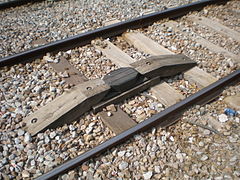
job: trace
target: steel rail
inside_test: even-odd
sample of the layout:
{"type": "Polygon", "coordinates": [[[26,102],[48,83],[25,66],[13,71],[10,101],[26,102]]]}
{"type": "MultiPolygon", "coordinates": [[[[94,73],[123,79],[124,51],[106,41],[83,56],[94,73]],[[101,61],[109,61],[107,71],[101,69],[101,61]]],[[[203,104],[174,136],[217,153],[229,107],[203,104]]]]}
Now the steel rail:
{"type": "Polygon", "coordinates": [[[92,149],[73,159],[68,161],[45,174],[37,178],[37,180],[43,180],[56,178],[57,176],[74,168],[94,157],[117,145],[118,145],[127,140],[137,133],[145,131],[157,125],[163,127],[169,126],[177,121],[184,111],[188,110],[192,106],[201,103],[201,104],[206,103],[213,99],[215,97],[219,95],[225,87],[240,82],[240,69],[239,69],[227,76],[206,87],[194,94],[188,97],[180,102],[173,105],[161,112],[144,121],[116,136],[108,140],[92,149]]]}
{"type": "Polygon", "coordinates": [[[18,6],[29,3],[32,3],[44,1],[45,0],[10,0],[6,2],[1,2],[0,5],[0,10],[3,10],[9,8],[18,6]]]}
{"type": "Polygon", "coordinates": [[[9,56],[0,59],[0,66],[8,66],[19,63],[23,63],[38,58],[40,58],[48,52],[55,53],[61,50],[67,50],[76,47],[82,46],[88,44],[93,40],[100,37],[104,38],[108,38],[119,35],[129,29],[136,29],[148,26],[159,20],[166,18],[176,18],[184,15],[191,11],[201,10],[205,6],[213,4],[220,4],[225,3],[230,0],[201,0],[196,2],[176,7],[161,11],[162,12],[157,12],[142,16],[129,20],[121,22],[107,26],[99,28],[98,29],[83,33],[61,40],[57,41],[38,47],[28,50],[9,56]]]}

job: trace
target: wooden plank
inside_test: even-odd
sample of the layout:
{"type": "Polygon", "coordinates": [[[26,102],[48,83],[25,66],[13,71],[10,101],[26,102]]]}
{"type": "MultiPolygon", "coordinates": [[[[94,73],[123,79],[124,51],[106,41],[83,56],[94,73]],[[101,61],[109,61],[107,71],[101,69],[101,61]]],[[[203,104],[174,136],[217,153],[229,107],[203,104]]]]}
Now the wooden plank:
{"type": "Polygon", "coordinates": [[[100,116],[103,122],[116,134],[120,134],[122,132],[127,130],[132,127],[136,125],[137,123],[133,120],[123,111],[119,108],[118,107],[116,112],[112,111],[103,111],[99,113],[100,116]],[[108,112],[110,112],[111,116],[108,116],[108,112]]]}
{"type": "MultiPolygon", "coordinates": [[[[126,91],[114,97],[100,103],[93,108],[95,113],[96,112],[100,111],[104,106],[115,103],[119,102],[119,101],[132,96],[157,84],[160,83],[160,77],[172,76],[184,71],[188,70],[197,64],[185,55],[177,54],[179,55],[167,55],[153,56],[130,64],[134,69],[134,73],[128,75],[131,71],[127,72],[129,69],[126,68],[121,70],[120,73],[124,73],[120,77],[115,70],[114,74],[119,76],[115,76],[112,80],[110,73],[106,78],[111,80],[111,88],[115,84],[120,84],[117,82],[121,82],[121,87],[124,83],[126,85],[120,88],[126,87],[125,89],[126,91]],[[139,85],[129,88],[133,84],[128,81],[132,79],[134,84],[136,81],[136,76],[139,80],[139,75],[139,71],[144,77],[148,77],[150,79],[144,82],[139,85]],[[127,80],[125,77],[127,75],[127,80]],[[130,78],[132,76],[135,78],[130,78]]],[[[163,94],[164,93],[159,93],[159,88],[152,92],[158,97],[162,96],[163,97],[158,99],[166,99],[163,103],[164,105],[168,104],[171,105],[177,102],[175,100],[169,103],[172,99],[172,97],[169,97],[169,101],[163,94]]],[[[168,89],[167,83],[164,83],[164,87],[163,85],[162,88],[170,90],[168,92],[174,93],[176,91],[173,89],[168,89]]],[[[180,97],[175,99],[181,99],[184,97],[180,95],[180,97]]],[[[114,88],[118,91],[120,89],[114,88]]],[[[102,79],[105,80],[105,77],[102,79]]]]}
{"type": "MultiPolygon", "coordinates": [[[[33,135],[46,128],[53,128],[70,122],[92,108],[94,106],[101,102],[103,99],[107,99],[120,93],[128,90],[135,85],[142,82],[144,78],[146,73],[140,74],[139,72],[132,68],[126,67],[128,68],[121,68],[110,73],[106,75],[103,79],[99,79],[91,80],[84,82],[76,86],[69,91],[58,97],[51,102],[41,108],[31,115],[24,119],[24,121],[27,125],[26,129],[33,135]]],[[[140,62],[145,60],[141,60],[134,67],[142,72],[145,67],[145,63],[140,62]]],[[[159,71],[162,67],[162,63],[155,63],[154,67],[152,68],[152,72],[159,71]]],[[[147,61],[154,65],[153,61],[160,61],[163,59],[154,57],[156,59],[148,59],[147,61]]],[[[168,66],[162,71],[169,71],[169,66],[170,67],[168,62],[168,66]]],[[[147,68],[147,73],[151,74],[150,70],[147,68]]],[[[180,61],[182,61],[182,56],[174,55],[180,57],[180,61]]],[[[188,62],[185,59],[183,63],[188,62]]],[[[150,85],[153,81],[149,82],[150,85]]]]}
{"type": "MultiPolygon", "coordinates": [[[[190,37],[198,43],[205,47],[211,51],[215,53],[218,53],[224,55],[226,57],[230,58],[234,61],[236,62],[240,62],[238,56],[219,46],[214,44],[207,40],[199,36],[195,37],[190,37]]],[[[189,36],[189,34],[187,32],[183,31],[183,27],[180,25],[175,21],[169,21],[163,24],[168,27],[171,27],[175,30],[173,31],[179,32],[184,35],[189,36]]]]}
{"type": "Polygon", "coordinates": [[[173,76],[190,69],[196,65],[196,62],[193,61],[188,57],[184,55],[180,54],[171,54],[167,55],[154,56],[132,63],[131,66],[139,72],[146,77],[151,78],[158,76],[162,77],[166,77],[173,76]]]}
{"type": "Polygon", "coordinates": [[[50,63],[50,64],[53,68],[55,71],[64,73],[65,71],[68,75],[68,77],[65,77],[64,80],[66,80],[67,83],[76,85],[81,83],[88,80],[87,79],[87,78],[78,71],[75,67],[68,62],[65,58],[61,57],[59,63],[50,63]]]}
{"type": "Polygon", "coordinates": [[[113,24],[121,22],[122,21],[120,21],[117,19],[114,18],[103,22],[104,26],[108,26],[113,24]]]}
{"type": "Polygon", "coordinates": [[[170,86],[172,88],[169,88],[169,85],[165,82],[162,83],[151,88],[151,91],[154,96],[165,106],[168,107],[175,104],[180,101],[184,99],[185,97],[170,86]]]}
{"type": "Polygon", "coordinates": [[[87,81],[74,87],[68,92],[66,92],[38,110],[34,113],[25,118],[24,121],[26,124],[26,130],[33,135],[47,128],[51,127],[51,128],[68,123],[75,119],[90,109],[92,106],[97,104],[106,94],[110,88],[104,81],[100,79],[95,80],[87,81]]]}
{"type": "Polygon", "coordinates": [[[240,110],[240,93],[237,94],[233,96],[229,96],[224,99],[225,102],[232,108],[233,108],[238,111],[240,110]]]}
{"type": "MultiPolygon", "coordinates": [[[[115,64],[120,67],[131,67],[130,63],[134,62],[134,59],[133,59],[109,41],[107,40],[103,40],[105,41],[94,43],[92,44],[99,50],[109,59],[115,64]]],[[[113,116],[108,117],[106,112],[103,111],[99,113],[100,116],[104,124],[106,124],[108,128],[112,130],[115,134],[118,134],[136,125],[136,122],[131,119],[128,115],[119,108],[118,107],[118,111],[113,113],[113,116]]],[[[103,106],[111,104],[111,102],[108,102],[99,107],[95,108],[95,112],[98,111],[103,108],[103,106]]],[[[113,21],[110,21],[104,24],[106,25],[110,25],[119,21],[117,20],[113,21]]],[[[118,100],[122,98],[117,98],[118,100]]]]}
{"type": "Polygon", "coordinates": [[[93,108],[94,113],[96,113],[100,111],[105,107],[108,105],[113,104],[114,104],[118,103],[139,93],[155,85],[160,83],[162,78],[156,77],[154,78],[153,78],[130,89],[112,98],[105,101],[101,102],[95,106],[93,108]]]}
{"type": "MultiPolygon", "coordinates": [[[[159,55],[174,54],[174,53],[167,49],[161,46],[159,46],[159,44],[154,41],[150,40],[149,38],[144,35],[140,33],[128,32],[130,33],[125,33],[123,34],[123,38],[129,43],[133,45],[140,51],[154,55],[159,55]]],[[[161,83],[151,88],[150,90],[152,93],[159,101],[160,102],[166,106],[169,106],[174,104],[179,101],[184,99],[184,96],[178,92],[169,85],[166,83],[161,83]],[[175,95],[169,96],[167,96],[159,91],[159,89],[161,89],[164,88],[166,92],[170,92],[175,95]]]]}
{"type": "MultiPolygon", "coordinates": [[[[154,94],[153,95],[157,97],[162,97],[158,99],[160,100],[159,101],[165,105],[167,105],[166,102],[168,102],[168,104],[175,104],[176,100],[172,101],[172,98],[168,96],[165,96],[165,94],[162,94],[158,93],[157,89],[164,88],[169,92],[171,92],[175,93],[178,98],[176,99],[180,100],[178,99],[182,100],[184,97],[174,89],[170,86],[168,84],[164,84],[162,87],[161,84],[159,84],[157,85],[150,89],[152,89],[156,88],[157,90],[152,93],[154,94]]],[[[120,48],[112,48],[112,51],[108,51],[108,52],[110,55],[113,54],[120,54],[118,58],[114,58],[113,62],[114,61],[119,64],[117,61],[123,62],[122,61],[122,57],[128,56],[128,55],[121,51],[121,53],[118,53],[119,49],[120,48]],[[114,49],[117,49],[117,53],[115,53],[114,49]],[[123,55],[124,54],[126,55],[123,55]]],[[[126,61],[127,64],[128,62],[127,66],[131,66],[130,64],[132,60],[134,61],[134,59],[131,59],[130,61],[126,61]]],[[[112,44],[111,44],[111,46],[116,46],[112,44]]],[[[172,52],[167,50],[166,50],[168,52],[172,52]]],[[[127,36],[127,32],[125,35],[127,36]]],[[[107,43],[110,44],[110,42],[107,43]]],[[[144,37],[143,35],[142,37],[144,37]]],[[[137,42],[136,40],[135,42],[137,42]]],[[[152,43],[151,41],[150,43],[152,43]]],[[[154,42],[153,44],[155,44],[154,42]]],[[[108,57],[110,57],[109,55],[108,57]]],[[[131,39],[131,36],[130,37],[131,39]]]]}
{"type": "Polygon", "coordinates": [[[136,60],[133,59],[117,47],[113,44],[107,40],[105,40],[100,43],[94,43],[94,46],[98,49],[109,59],[115,64],[120,67],[130,67],[130,65],[128,65],[136,60]]]}
{"type": "MultiPolygon", "coordinates": [[[[138,33],[126,33],[124,37],[128,36],[125,38],[129,43],[133,45],[138,49],[146,53],[152,54],[153,55],[172,54],[174,53],[172,52],[155,42],[151,39],[142,34],[138,33]],[[154,51],[152,50],[153,48],[154,50],[154,51]],[[147,47],[146,45],[147,42],[147,47]]],[[[203,76],[199,77],[199,71],[204,72],[201,70],[197,67],[196,67],[187,71],[186,73],[188,73],[188,76],[184,77],[188,80],[195,83],[201,88],[201,87],[205,87],[206,83],[207,82],[212,83],[212,79],[218,80],[217,79],[213,77],[210,79],[208,78],[212,75],[209,74],[208,76],[203,76]]],[[[206,75],[205,72],[204,75],[206,75]]]]}
{"type": "Polygon", "coordinates": [[[207,73],[199,68],[195,67],[194,68],[190,70],[192,71],[186,71],[184,74],[184,78],[186,78],[189,82],[193,83],[197,83],[197,86],[201,88],[203,88],[215,82],[216,80],[217,82],[217,78],[214,77],[208,73],[207,73]]]}
{"type": "Polygon", "coordinates": [[[126,41],[127,41],[131,44],[135,46],[138,50],[152,55],[159,55],[174,54],[174,53],[167,49],[162,46],[161,46],[156,42],[152,40],[151,40],[143,34],[138,32],[127,32],[129,33],[125,33],[122,35],[126,41]]]}
{"type": "Polygon", "coordinates": [[[240,42],[240,33],[231,29],[228,27],[218,22],[219,20],[212,20],[208,18],[202,16],[200,17],[193,15],[187,17],[188,19],[199,24],[210,28],[221,34],[229,37],[238,42],[240,42]]]}
{"type": "MultiPolygon", "coordinates": [[[[120,67],[131,67],[130,63],[131,64],[136,60],[133,59],[110,42],[106,40],[105,40],[103,46],[101,46],[101,43],[97,43],[99,44],[94,43],[95,47],[101,51],[108,58],[113,62],[120,67]],[[103,48],[103,47],[105,47],[107,48],[103,48]]],[[[114,126],[118,123],[111,123],[119,121],[118,115],[111,118],[104,118],[107,116],[102,116],[103,122],[116,134],[120,133],[119,129],[125,129],[125,124],[131,124],[132,119],[130,120],[129,118],[119,119],[123,121],[116,127],[114,126]],[[115,119],[116,116],[116,121],[115,119]]],[[[169,96],[165,96],[164,94],[160,95],[157,90],[152,94],[162,97],[159,101],[165,105],[169,105],[177,103],[176,102],[175,100],[171,101],[169,96]]],[[[184,97],[170,86],[168,84],[163,87],[163,88],[167,88],[168,92],[175,92],[173,93],[180,95],[178,96],[179,98],[177,99],[183,99],[184,97]]],[[[117,103],[120,98],[118,97],[115,99],[113,99],[113,102],[104,102],[106,103],[96,107],[95,106],[96,111],[98,111],[100,107],[101,109],[105,104],[107,105],[116,101],[117,103]]],[[[158,86],[160,88],[162,88],[161,84],[160,84],[156,86],[156,90],[158,86]]],[[[122,96],[125,97],[127,96],[122,96]]]]}

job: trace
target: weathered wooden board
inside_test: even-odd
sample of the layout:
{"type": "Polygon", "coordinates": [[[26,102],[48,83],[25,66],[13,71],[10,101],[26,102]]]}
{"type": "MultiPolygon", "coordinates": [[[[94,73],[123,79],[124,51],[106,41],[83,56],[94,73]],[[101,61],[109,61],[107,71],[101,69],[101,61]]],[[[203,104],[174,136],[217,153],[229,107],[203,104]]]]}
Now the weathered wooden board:
{"type": "Polygon", "coordinates": [[[107,85],[106,85],[104,81],[100,79],[95,80],[87,81],[74,87],[69,91],[58,97],[51,102],[41,108],[34,113],[25,118],[24,121],[26,124],[26,130],[33,135],[43,130],[48,127],[56,127],[65,123],[69,123],[74,120],[82,114],[89,110],[92,106],[98,103],[106,94],[111,88],[107,85]]]}
{"type": "MultiPolygon", "coordinates": [[[[135,86],[135,87],[128,90],[120,94],[102,102],[93,107],[93,111],[96,113],[100,111],[105,107],[108,105],[113,104],[119,103],[124,100],[133,96],[149,88],[149,87],[153,87],[155,85],[160,83],[161,82],[161,78],[157,77],[154,78],[144,82],[139,85],[135,86]]],[[[157,93],[158,92],[154,93],[157,94],[157,93]]]]}
{"type": "Polygon", "coordinates": [[[150,78],[158,76],[163,77],[167,77],[172,76],[190,69],[196,65],[196,62],[193,61],[188,57],[184,55],[180,54],[173,54],[175,55],[169,54],[171,55],[166,55],[154,56],[132,63],[131,66],[146,77],[150,78]]]}
{"type": "MultiPolygon", "coordinates": [[[[176,103],[175,99],[174,102],[171,97],[167,96],[164,94],[158,92],[158,90],[154,91],[153,90],[153,95],[157,97],[162,97],[158,99],[160,100],[159,101],[164,104],[166,102],[168,102],[170,104],[174,104],[176,103]],[[172,100],[172,103],[169,102],[171,102],[172,100]]],[[[167,84],[165,84],[164,87],[168,92],[174,92],[175,94],[178,98],[176,99],[181,99],[182,97],[182,95],[170,86],[167,84]]],[[[112,48],[112,51],[108,51],[109,54],[119,54],[118,50],[120,49],[116,48],[112,48]],[[117,52],[113,51],[117,49],[117,52]]],[[[129,56],[122,51],[119,57],[120,58],[115,58],[115,61],[118,61],[118,59],[122,62],[121,57],[127,56],[129,56]],[[126,55],[123,55],[124,54],[126,55]]],[[[150,46],[152,46],[159,45],[153,41],[147,42],[149,41],[147,41],[143,43],[147,43],[150,46]]],[[[131,34],[132,35],[136,35],[133,33],[128,33],[130,34],[129,36],[127,32],[126,34],[125,32],[124,37],[128,36],[131,40],[132,38],[131,34]]],[[[162,87],[161,84],[154,86],[153,89],[155,88],[157,89],[162,87]]],[[[139,41],[137,37],[135,42],[134,40],[134,42],[138,43],[138,41],[142,46],[141,39],[139,41]]],[[[143,35],[142,35],[139,33],[136,34],[139,35],[145,39],[149,39],[143,35]]],[[[163,54],[166,52],[167,52],[174,54],[171,51],[167,50],[165,50],[163,54]]],[[[150,51],[151,49],[148,48],[148,46],[144,46],[145,49],[150,51]]],[[[128,66],[132,66],[129,64],[132,63],[132,57],[129,63],[128,61],[128,66]]],[[[109,42],[107,43],[112,45],[110,46],[116,46],[110,43],[112,42],[109,42]]],[[[155,50],[156,54],[157,53],[156,51],[158,50],[155,50]]],[[[95,47],[98,48],[98,46],[95,47]]],[[[135,39],[134,37],[133,39],[135,39]]],[[[108,57],[110,57],[109,55],[108,57]]],[[[114,61],[113,59],[112,61],[114,61]]]]}
{"type": "Polygon", "coordinates": [[[234,110],[240,111],[240,92],[237,92],[239,93],[233,96],[229,96],[224,99],[224,100],[230,107],[236,109],[234,110]]]}
{"type": "MultiPolygon", "coordinates": [[[[151,88],[151,91],[156,98],[163,104],[168,107],[184,99],[184,97],[183,95],[179,93],[165,82],[163,82],[151,88]]],[[[129,39],[130,42],[135,41],[137,44],[139,41],[145,43],[140,43],[140,45],[144,45],[138,50],[146,52],[151,52],[155,53],[159,55],[159,49],[154,49],[155,46],[159,48],[157,43],[153,41],[148,41],[150,40],[140,33],[128,33],[130,32],[123,34],[123,36],[125,39],[129,39]],[[139,40],[139,36],[141,37],[139,40]]],[[[100,105],[95,107],[96,109],[97,110],[101,108],[105,105],[108,105],[115,102],[115,101],[118,102],[119,97],[117,97],[115,98],[110,100],[102,103],[102,104],[103,105],[99,104],[100,105]]],[[[169,54],[175,54],[173,53],[167,49],[163,48],[160,48],[162,53],[162,55],[169,54]]],[[[109,25],[115,23],[120,22],[120,21],[115,19],[112,21],[106,22],[105,25],[109,25]]],[[[113,52],[108,52],[111,53],[113,52]]]]}
{"type": "Polygon", "coordinates": [[[53,68],[55,71],[64,73],[66,71],[69,76],[70,77],[63,78],[65,79],[67,83],[76,85],[81,83],[88,80],[87,79],[84,75],[83,75],[72,65],[68,62],[65,58],[61,57],[59,63],[50,63],[50,64],[53,68]]]}
{"type": "Polygon", "coordinates": [[[240,42],[240,33],[234,30],[233,30],[226,26],[218,22],[219,20],[213,20],[202,16],[200,17],[193,15],[189,16],[188,15],[188,19],[201,25],[206,26],[214,30],[219,33],[229,37],[237,41],[238,42],[240,42]]]}
{"type": "Polygon", "coordinates": [[[131,44],[135,46],[138,50],[152,55],[159,55],[174,54],[174,53],[167,49],[162,46],[161,46],[156,42],[147,37],[143,34],[138,32],[127,32],[129,33],[125,33],[122,35],[124,38],[126,40],[131,44]]]}
{"type": "Polygon", "coordinates": [[[113,44],[107,40],[105,40],[98,44],[94,44],[94,46],[98,49],[109,59],[115,64],[120,67],[130,67],[130,63],[134,62],[134,59],[133,59],[117,47],[113,44]],[[105,45],[102,45],[103,44],[105,45]]]}
{"type": "MultiPolygon", "coordinates": [[[[230,58],[234,61],[236,62],[240,62],[238,56],[231,52],[219,46],[214,44],[207,40],[199,36],[194,36],[196,37],[190,37],[198,43],[205,47],[211,51],[215,53],[218,53],[224,55],[226,57],[230,58]]],[[[173,28],[175,32],[179,32],[184,35],[189,36],[189,34],[187,32],[183,31],[183,27],[180,25],[175,21],[169,21],[163,24],[168,27],[172,27],[173,28]]]]}
{"type": "Polygon", "coordinates": [[[178,93],[175,92],[177,92],[176,90],[172,88],[167,88],[170,86],[165,82],[162,83],[151,88],[150,90],[155,97],[165,106],[168,107],[175,104],[180,101],[184,99],[185,98],[182,94],[178,93]],[[167,97],[169,98],[166,98],[167,97]]]}
{"type": "Polygon", "coordinates": [[[186,78],[189,82],[193,83],[197,83],[197,85],[199,88],[203,88],[215,82],[216,80],[217,82],[217,78],[214,77],[208,73],[207,73],[204,71],[196,67],[195,67],[190,71],[186,71],[184,74],[184,78],[186,78]]]}
{"type": "MultiPolygon", "coordinates": [[[[133,87],[136,91],[148,85],[156,81],[147,82],[137,89],[134,87],[139,84],[144,82],[144,80],[148,80],[156,77],[151,77],[151,73],[149,68],[146,70],[145,65],[145,60],[139,60],[140,63],[135,64],[134,67],[138,70],[143,73],[141,74],[133,68],[127,67],[116,70],[107,75],[102,79],[89,80],[78,85],[73,88],[68,92],[62,95],[38,110],[34,113],[26,118],[24,121],[27,125],[26,129],[33,135],[42,130],[46,128],[52,128],[62,124],[70,122],[92,108],[94,106],[104,99],[112,98],[112,96],[115,96],[126,91],[133,87]],[[149,79],[147,79],[144,75],[147,74],[149,79]],[[146,71],[146,73],[144,73],[144,68],[146,71]],[[144,61],[144,63],[140,62],[144,61]]],[[[159,69],[162,69],[163,72],[170,73],[175,73],[169,75],[175,75],[176,73],[170,70],[172,65],[175,66],[177,62],[182,61],[183,56],[173,55],[178,57],[178,61],[173,61],[171,65],[171,63],[157,63],[156,61],[163,61],[165,60],[157,57],[147,59],[148,62],[155,65],[152,68],[153,73],[159,69]],[[166,67],[163,69],[161,68],[166,67]]],[[[181,63],[190,63],[194,64],[194,61],[188,62],[190,60],[185,60],[181,63]]],[[[159,78],[160,73],[155,75],[159,78]]],[[[170,55],[164,56],[166,59],[170,55]]],[[[130,94],[134,91],[128,91],[130,94]]],[[[175,69],[179,69],[176,66],[175,69]]]]}
{"type": "Polygon", "coordinates": [[[117,19],[114,18],[103,22],[104,26],[108,26],[113,24],[121,22],[122,21],[120,21],[117,19]]]}
{"type": "Polygon", "coordinates": [[[118,107],[116,112],[112,111],[111,112],[111,116],[108,116],[107,112],[105,111],[100,112],[99,114],[104,123],[116,134],[120,134],[121,132],[125,131],[130,128],[136,125],[137,123],[132,119],[123,111],[119,108],[118,107]]]}
{"type": "MultiPolygon", "coordinates": [[[[141,51],[154,55],[173,54],[175,54],[152,40],[144,35],[139,33],[126,33],[124,37],[128,36],[125,38],[129,43],[133,45],[138,49],[141,51]],[[148,46],[146,46],[146,42],[148,42],[148,46]],[[154,50],[154,51],[152,50],[153,48],[154,50]],[[134,39],[139,39],[137,40],[134,39]]],[[[199,77],[199,71],[203,71],[196,67],[187,71],[186,73],[188,73],[188,76],[186,76],[186,79],[191,81],[195,83],[200,87],[204,87],[206,83],[207,82],[212,83],[212,79],[214,79],[214,77],[213,76],[210,80],[209,77],[211,76],[210,74],[207,76],[203,76],[199,77]]]]}

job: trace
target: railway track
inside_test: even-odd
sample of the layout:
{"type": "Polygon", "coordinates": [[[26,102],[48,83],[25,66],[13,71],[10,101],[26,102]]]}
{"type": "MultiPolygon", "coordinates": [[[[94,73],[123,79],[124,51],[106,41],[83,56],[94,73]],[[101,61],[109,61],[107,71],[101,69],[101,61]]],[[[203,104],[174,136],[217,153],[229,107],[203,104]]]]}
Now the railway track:
{"type": "Polygon", "coordinates": [[[29,3],[39,2],[43,0],[10,0],[6,1],[0,2],[0,10],[5,10],[3,9],[11,8],[22,5],[29,3]]]}
{"type": "MultiPolygon", "coordinates": [[[[95,49],[100,55],[110,60],[111,68],[102,74],[102,78],[105,74],[121,67],[136,67],[132,65],[138,62],[138,59],[144,59],[148,62],[150,56],[174,56],[179,50],[174,46],[177,44],[171,44],[173,39],[183,34],[187,35],[189,33],[181,22],[181,20],[163,20],[162,25],[157,24],[147,27],[155,21],[167,17],[174,18],[194,10],[198,10],[209,3],[214,3],[217,1],[203,1],[158,13],[154,13],[146,16],[125,22],[119,22],[115,20],[112,22],[107,22],[109,26],[71,38],[42,46],[38,48],[0,59],[1,66],[19,63],[45,55],[44,58],[56,72],[60,73],[67,82],[76,86],[70,89],[68,93],[62,95],[44,106],[48,108],[42,107],[23,120],[25,125],[25,130],[34,135],[50,127],[56,127],[65,123],[69,123],[76,119],[77,115],[86,113],[89,108],[86,109],[80,106],[82,101],[81,97],[76,104],[66,103],[71,102],[68,94],[75,94],[80,97],[86,90],[79,92],[83,84],[87,84],[85,88],[90,86],[90,90],[94,89],[94,73],[85,75],[81,73],[84,63],[80,63],[73,66],[73,61],[68,62],[69,57],[62,56],[57,63],[52,61],[59,55],[46,55],[46,52],[72,48],[92,42],[89,46],[95,49]],[[169,43],[164,46],[159,43],[165,41],[163,39],[158,42],[150,38],[153,32],[166,31],[168,34],[169,43]],[[63,111],[57,112],[61,103],[63,107],[68,107],[63,111]],[[136,30],[125,32],[128,29],[135,29],[141,27],[146,27],[141,30],[136,30]],[[81,113],[75,109],[80,107],[83,109],[81,113]],[[129,51],[134,53],[129,56],[129,51]],[[103,39],[108,37],[113,37],[110,39],[103,39]],[[100,35],[100,40],[96,38],[100,35]],[[56,112],[56,116],[51,116],[56,112]],[[64,116],[69,112],[69,116],[64,116]],[[173,36],[174,32],[178,34],[173,36]]],[[[202,37],[193,34],[190,38],[198,43],[199,47],[207,49],[218,56],[227,58],[232,65],[228,65],[230,69],[227,74],[221,73],[217,73],[213,76],[215,69],[221,67],[221,62],[208,68],[201,68],[202,62],[197,58],[198,66],[190,69],[183,73],[175,75],[169,79],[165,77],[157,86],[150,85],[145,87],[145,89],[151,87],[149,92],[141,95],[140,98],[147,98],[162,105],[164,108],[160,110],[156,107],[148,110],[144,113],[144,108],[139,108],[133,113],[128,110],[134,107],[134,102],[128,100],[124,103],[120,103],[126,98],[123,94],[129,94],[138,92],[133,87],[118,94],[120,100],[110,99],[92,104],[87,101],[98,115],[103,122],[116,136],[88,151],[52,170],[37,179],[48,179],[55,178],[101,153],[125,141],[137,133],[147,130],[157,125],[163,128],[167,127],[179,120],[183,113],[185,111],[197,104],[203,105],[215,99],[220,95],[225,88],[235,84],[239,85],[240,74],[239,67],[239,59],[237,55],[202,37]],[[186,81],[189,84],[181,84],[186,81]],[[113,102],[119,105],[112,105],[113,102]]],[[[220,20],[212,19],[208,17],[201,17],[194,15],[183,16],[191,23],[198,24],[218,33],[224,38],[229,38],[239,45],[238,32],[224,25],[220,20]]],[[[194,53],[187,53],[181,48],[181,52],[185,53],[194,60],[194,53]]],[[[65,55],[74,51],[74,49],[70,49],[65,55]]],[[[239,50],[238,46],[235,51],[239,50]]],[[[87,95],[87,99],[91,96],[87,95]]],[[[159,34],[153,36],[159,36],[159,34]]]]}

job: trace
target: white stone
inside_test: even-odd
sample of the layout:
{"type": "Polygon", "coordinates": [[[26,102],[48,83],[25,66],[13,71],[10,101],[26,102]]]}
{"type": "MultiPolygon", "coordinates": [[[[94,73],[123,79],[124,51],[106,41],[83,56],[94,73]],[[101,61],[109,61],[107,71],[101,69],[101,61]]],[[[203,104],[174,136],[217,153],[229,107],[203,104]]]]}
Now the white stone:
{"type": "Polygon", "coordinates": [[[56,136],[56,132],[54,131],[52,132],[51,132],[49,136],[50,136],[51,140],[52,139],[56,136]]]}
{"type": "Polygon", "coordinates": [[[209,158],[208,157],[207,155],[203,155],[201,158],[201,161],[205,161],[209,158]]]}
{"type": "Polygon", "coordinates": [[[147,180],[151,178],[153,174],[152,171],[150,171],[148,172],[143,174],[144,180],[147,180]]]}
{"type": "Polygon", "coordinates": [[[207,129],[206,128],[203,132],[204,135],[209,135],[211,132],[207,129]]]}
{"type": "Polygon", "coordinates": [[[170,139],[173,143],[174,141],[174,137],[172,136],[170,136],[170,139]]]}
{"type": "Polygon", "coordinates": [[[125,155],[126,151],[121,151],[117,153],[119,157],[123,157],[125,155]]]}
{"type": "Polygon", "coordinates": [[[56,88],[51,86],[50,87],[50,92],[56,92],[56,88]]]}
{"type": "Polygon", "coordinates": [[[19,135],[17,136],[21,136],[24,135],[25,131],[21,129],[19,129],[17,133],[19,135]]]}
{"type": "Polygon", "coordinates": [[[71,50],[69,50],[65,52],[68,54],[71,54],[71,50]]]}
{"type": "Polygon", "coordinates": [[[218,116],[218,120],[222,123],[224,123],[228,121],[228,119],[227,115],[223,114],[222,114],[218,116]]]}
{"type": "Polygon", "coordinates": [[[54,62],[52,58],[51,60],[51,57],[47,56],[45,56],[44,55],[43,60],[50,63],[54,62]]]}
{"type": "Polygon", "coordinates": [[[46,135],[44,141],[47,145],[50,141],[49,137],[46,135]]]}
{"type": "Polygon", "coordinates": [[[69,126],[69,130],[72,131],[74,131],[76,129],[71,123],[69,126]]]}
{"type": "Polygon", "coordinates": [[[26,178],[30,177],[30,173],[26,170],[23,170],[22,173],[22,177],[25,178],[26,178]]]}
{"type": "Polygon", "coordinates": [[[231,136],[230,135],[229,140],[231,143],[236,143],[237,142],[237,138],[235,138],[231,136]]]}
{"type": "Polygon", "coordinates": [[[37,93],[41,93],[43,90],[43,88],[39,86],[36,86],[33,90],[37,93]]]}
{"type": "Polygon", "coordinates": [[[109,117],[113,115],[112,114],[111,112],[107,112],[107,116],[109,117]]]}
{"type": "Polygon", "coordinates": [[[122,170],[126,169],[128,167],[128,163],[124,161],[119,164],[119,169],[122,170]]]}
{"type": "Polygon", "coordinates": [[[194,139],[193,137],[189,137],[188,143],[189,141],[189,143],[193,143],[194,139]]]}
{"type": "Polygon", "coordinates": [[[176,51],[178,49],[174,46],[169,47],[174,51],[176,51]]]}
{"type": "Polygon", "coordinates": [[[68,72],[66,71],[63,72],[63,74],[62,72],[60,76],[64,78],[68,78],[69,76],[68,72]]]}
{"type": "Polygon", "coordinates": [[[237,116],[235,119],[235,122],[240,123],[240,120],[237,116]]]}
{"type": "Polygon", "coordinates": [[[199,146],[203,147],[204,145],[204,144],[201,140],[199,143],[199,146]]]}
{"type": "Polygon", "coordinates": [[[180,160],[180,162],[183,162],[183,158],[182,153],[177,153],[176,156],[176,158],[180,160]]]}
{"type": "Polygon", "coordinates": [[[52,61],[55,63],[59,63],[59,59],[56,59],[52,61]]]}
{"type": "Polygon", "coordinates": [[[128,157],[132,156],[132,153],[128,152],[126,153],[126,157],[128,157]]]}
{"type": "Polygon", "coordinates": [[[86,133],[89,134],[92,132],[93,128],[94,127],[90,126],[86,128],[86,133]]]}
{"type": "Polygon", "coordinates": [[[154,169],[156,173],[161,173],[160,166],[155,166],[154,169]]]}
{"type": "Polygon", "coordinates": [[[31,142],[31,138],[32,139],[30,134],[27,132],[26,134],[25,132],[24,141],[26,143],[27,143],[31,142]]]}

